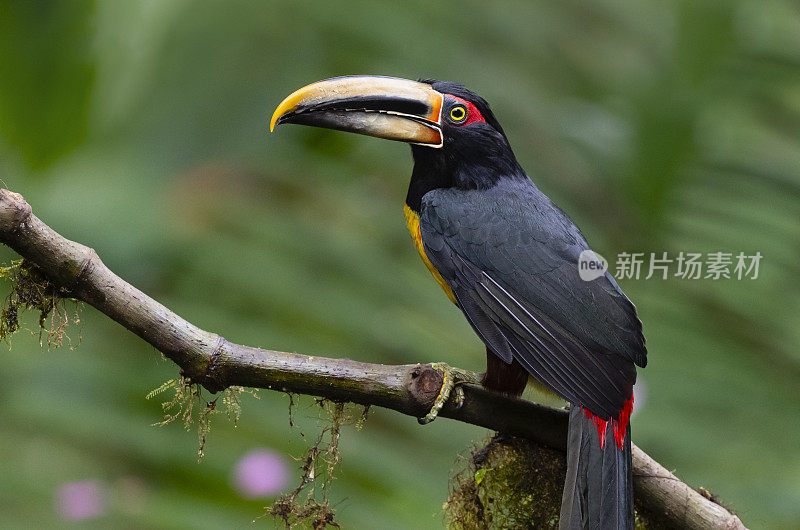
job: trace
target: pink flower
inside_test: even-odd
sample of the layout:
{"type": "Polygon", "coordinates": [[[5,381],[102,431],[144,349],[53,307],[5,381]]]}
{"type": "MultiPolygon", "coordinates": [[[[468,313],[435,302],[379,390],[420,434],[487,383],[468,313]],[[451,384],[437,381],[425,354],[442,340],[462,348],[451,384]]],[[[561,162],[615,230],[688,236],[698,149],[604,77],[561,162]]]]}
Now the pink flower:
{"type": "Polygon", "coordinates": [[[57,509],[62,518],[68,520],[84,520],[98,517],[105,514],[105,502],[102,482],[95,480],[64,483],[57,491],[56,499],[57,509]]]}
{"type": "Polygon", "coordinates": [[[257,449],[247,453],[236,464],[233,474],[233,484],[244,498],[261,498],[274,496],[285,488],[288,481],[288,470],[286,462],[282,456],[275,452],[267,449],[257,449]]]}

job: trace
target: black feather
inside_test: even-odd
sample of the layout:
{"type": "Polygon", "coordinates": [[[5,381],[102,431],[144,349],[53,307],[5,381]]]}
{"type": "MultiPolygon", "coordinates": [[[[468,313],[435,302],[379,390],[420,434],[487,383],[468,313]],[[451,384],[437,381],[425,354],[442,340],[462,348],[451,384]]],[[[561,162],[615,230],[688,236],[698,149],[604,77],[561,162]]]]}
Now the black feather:
{"type": "Polygon", "coordinates": [[[622,450],[617,447],[611,435],[612,424],[608,423],[605,447],[601,448],[599,436],[595,423],[584,414],[580,407],[573,407],[570,412],[567,448],[567,472],[563,496],[559,526],[560,530],[607,529],[634,529],[630,425],[628,426],[622,450]]]}
{"type": "Polygon", "coordinates": [[[633,306],[607,275],[589,283],[580,279],[577,266],[578,254],[589,246],[571,222],[545,198],[530,180],[521,181],[501,181],[489,190],[442,189],[430,191],[423,197],[420,224],[426,255],[451,287],[463,312],[477,333],[491,350],[508,362],[512,355],[534,376],[560,396],[574,404],[584,406],[603,419],[616,418],[630,397],[636,376],[634,363],[647,358],[640,324],[633,306]]]}

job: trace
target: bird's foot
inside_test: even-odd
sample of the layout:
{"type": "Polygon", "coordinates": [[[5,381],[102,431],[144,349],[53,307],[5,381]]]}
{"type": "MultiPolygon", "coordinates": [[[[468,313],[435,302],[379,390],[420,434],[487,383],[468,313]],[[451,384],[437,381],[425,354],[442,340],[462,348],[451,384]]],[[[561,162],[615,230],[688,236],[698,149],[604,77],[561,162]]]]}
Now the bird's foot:
{"type": "Polygon", "coordinates": [[[423,425],[430,423],[436,418],[443,407],[448,400],[452,392],[455,392],[455,399],[458,406],[463,403],[464,398],[464,394],[460,385],[464,383],[477,384],[481,384],[481,377],[479,374],[450,366],[444,363],[432,363],[430,367],[442,373],[443,377],[442,385],[439,393],[427,415],[421,418],[418,418],[418,422],[423,425]]]}

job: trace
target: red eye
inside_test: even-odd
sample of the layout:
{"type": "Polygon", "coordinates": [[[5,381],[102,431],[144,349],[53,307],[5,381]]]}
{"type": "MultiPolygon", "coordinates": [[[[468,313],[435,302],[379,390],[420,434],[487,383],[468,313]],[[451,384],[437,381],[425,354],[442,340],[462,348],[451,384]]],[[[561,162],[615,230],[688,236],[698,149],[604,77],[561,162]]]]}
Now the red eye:
{"type": "Polygon", "coordinates": [[[485,120],[476,106],[472,103],[456,96],[447,95],[460,103],[453,106],[450,112],[450,118],[452,122],[460,126],[468,125],[472,123],[479,122],[485,123],[485,120]],[[453,115],[454,111],[457,115],[453,115]]]}

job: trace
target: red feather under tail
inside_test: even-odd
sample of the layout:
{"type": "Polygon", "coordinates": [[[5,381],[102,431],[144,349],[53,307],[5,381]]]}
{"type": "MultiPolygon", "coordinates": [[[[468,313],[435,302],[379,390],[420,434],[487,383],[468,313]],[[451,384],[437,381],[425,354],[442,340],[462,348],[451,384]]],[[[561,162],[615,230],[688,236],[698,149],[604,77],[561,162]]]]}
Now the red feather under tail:
{"type": "MultiPolygon", "coordinates": [[[[633,394],[625,404],[616,419],[611,420],[614,437],[618,449],[622,449],[625,438],[627,426],[632,412],[634,399],[633,394]]],[[[604,448],[606,437],[607,426],[610,420],[604,420],[582,406],[585,416],[593,422],[596,426],[598,431],[600,443],[600,447],[604,448]]]]}

